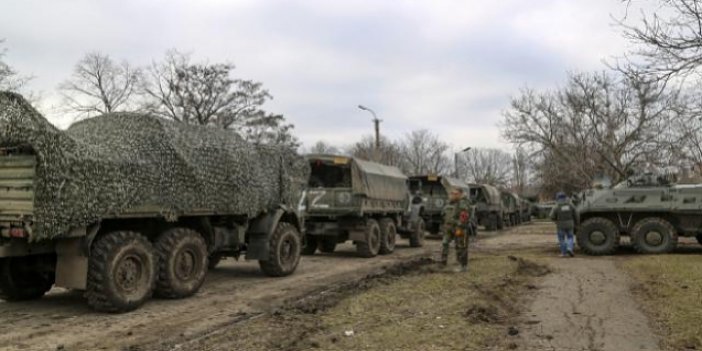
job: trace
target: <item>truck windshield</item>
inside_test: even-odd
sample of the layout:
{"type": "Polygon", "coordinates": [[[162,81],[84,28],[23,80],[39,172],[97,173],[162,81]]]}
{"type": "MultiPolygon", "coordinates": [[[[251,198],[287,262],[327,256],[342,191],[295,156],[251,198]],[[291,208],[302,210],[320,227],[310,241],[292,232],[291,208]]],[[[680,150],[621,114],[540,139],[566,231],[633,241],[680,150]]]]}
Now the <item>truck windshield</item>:
{"type": "Polygon", "coordinates": [[[311,169],[311,173],[308,184],[310,188],[349,188],[352,186],[351,181],[351,171],[349,165],[336,165],[315,161],[314,160],[310,162],[311,169]]]}

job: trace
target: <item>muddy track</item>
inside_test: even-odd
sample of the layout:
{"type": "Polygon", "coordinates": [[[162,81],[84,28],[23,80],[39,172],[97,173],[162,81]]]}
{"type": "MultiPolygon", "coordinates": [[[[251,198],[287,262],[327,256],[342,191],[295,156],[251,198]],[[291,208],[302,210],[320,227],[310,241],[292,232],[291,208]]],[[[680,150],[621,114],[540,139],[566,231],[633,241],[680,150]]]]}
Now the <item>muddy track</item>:
{"type": "Polygon", "coordinates": [[[292,299],[296,300],[342,284],[361,281],[369,275],[382,274],[391,267],[420,258],[433,256],[440,243],[434,240],[428,240],[424,248],[415,249],[399,243],[395,253],[370,259],[356,257],[354,247],[350,245],[341,245],[336,254],[305,256],[295,275],[282,278],[267,278],[260,273],[257,263],[226,260],[215,270],[211,271],[202,289],[193,297],[180,300],[152,300],[137,311],[124,314],[103,314],[90,310],[79,293],[56,289],[39,301],[16,303],[0,302],[0,325],[13,327],[0,332],[0,350],[98,350],[148,349],[164,344],[176,345],[201,337],[224,327],[233,325],[286,305],[292,299]]]}

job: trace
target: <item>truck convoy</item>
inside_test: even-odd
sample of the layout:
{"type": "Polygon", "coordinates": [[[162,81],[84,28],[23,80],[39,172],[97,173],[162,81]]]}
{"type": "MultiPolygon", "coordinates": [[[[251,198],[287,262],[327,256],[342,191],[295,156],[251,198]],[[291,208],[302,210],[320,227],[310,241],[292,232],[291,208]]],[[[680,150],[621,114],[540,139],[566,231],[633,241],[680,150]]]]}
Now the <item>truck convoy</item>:
{"type": "Polygon", "coordinates": [[[301,191],[309,173],[309,167],[302,157],[285,148],[251,145],[232,132],[211,127],[188,125],[146,115],[121,113],[90,118],[74,124],[64,132],[55,128],[20,96],[12,93],[0,93],[0,298],[10,301],[40,298],[54,285],[83,291],[89,305],[100,311],[118,312],[136,309],[154,294],[166,298],[182,298],[196,293],[204,281],[210,256],[228,256],[258,261],[262,271],[269,276],[284,276],[294,272],[299,262],[302,242],[303,219],[297,211],[301,191]]]}
{"type": "Polygon", "coordinates": [[[476,207],[476,216],[478,224],[484,226],[488,231],[492,231],[504,228],[503,212],[503,205],[500,191],[496,188],[490,185],[484,184],[470,184],[470,196],[476,207]]]}
{"type": "Polygon", "coordinates": [[[424,238],[424,230],[422,224],[409,218],[411,207],[407,183],[409,179],[397,168],[352,157],[336,155],[307,155],[311,170],[305,204],[306,218],[305,246],[303,253],[309,255],[313,254],[318,250],[325,253],[333,252],[337,244],[350,240],[354,242],[359,256],[368,258],[381,254],[388,254],[394,252],[397,234],[408,238],[412,247],[422,246],[424,238]]]}

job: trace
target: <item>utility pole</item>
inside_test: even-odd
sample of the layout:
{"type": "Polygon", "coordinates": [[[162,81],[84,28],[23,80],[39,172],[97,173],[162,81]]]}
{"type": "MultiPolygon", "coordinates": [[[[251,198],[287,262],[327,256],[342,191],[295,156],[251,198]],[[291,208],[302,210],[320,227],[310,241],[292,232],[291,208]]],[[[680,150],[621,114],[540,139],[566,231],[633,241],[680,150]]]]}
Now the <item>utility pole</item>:
{"type": "Polygon", "coordinates": [[[471,150],[472,147],[468,147],[454,154],[454,178],[459,179],[459,171],[458,167],[459,161],[459,154],[464,153],[470,150],[471,150]]]}
{"type": "Polygon", "coordinates": [[[362,110],[367,111],[371,113],[373,117],[373,121],[375,130],[375,161],[380,161],[380,125],[381,120],[378,119],[376,113],[371,109],[362,105],[358,105],[358,108],[362,110]]]}

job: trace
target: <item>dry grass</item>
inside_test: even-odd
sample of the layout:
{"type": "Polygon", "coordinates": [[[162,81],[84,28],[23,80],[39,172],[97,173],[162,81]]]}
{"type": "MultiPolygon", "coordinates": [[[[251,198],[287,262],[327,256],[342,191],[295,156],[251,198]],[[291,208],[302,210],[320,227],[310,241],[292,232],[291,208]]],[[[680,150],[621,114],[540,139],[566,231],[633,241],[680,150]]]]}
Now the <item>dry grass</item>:
{"type": "Polygon", "coordinates": [[[668,349],[702,349],[702,337],[700,323],[702,319],[702,255],[681,255],[639,256],[629,258],[621,264],[637,281],[633,291],[645,308],[657,321],[665,337],[664,346],[668,349]]]}
{"type": "Polygon", "coordinates": [[[376,280],[360,291],[350,292],[330,306],[314,312],[289,309],[240,325],[228,332],[203,341],[198,349],[223,350],[232,347],[247,350],[269,349],[296,350],[306,349],[337,350],[481,350],[491,347],[504,348],[510,342],[505,340],[511,319],[515,316],[529,281],[545,272],[542,267],[529,262],[503,256],[481,255],[471,259],[470,273],[456,273],[439,270],[432,265],[404,275],[376,280]]]}

